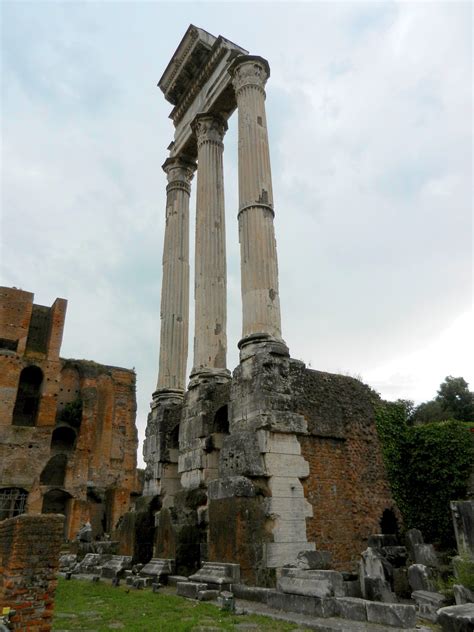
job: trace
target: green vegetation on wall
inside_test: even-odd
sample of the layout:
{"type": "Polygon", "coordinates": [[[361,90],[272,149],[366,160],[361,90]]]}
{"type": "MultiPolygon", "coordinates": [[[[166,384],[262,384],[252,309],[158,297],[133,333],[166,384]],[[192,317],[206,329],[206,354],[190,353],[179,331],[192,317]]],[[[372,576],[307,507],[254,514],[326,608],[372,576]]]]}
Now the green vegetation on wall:
{"type": "Polygon", "coordinates": [[[377,429],[381,441],[384,460],[394,497],[402,514],[406,528],[419,528],[424,534],[426,541],[436,543],[444,547],[451,547],[455,543],[449,502],[466,498],[468,482],[473,462],[473,446],[470,429],[473,424],[452,420],[431,423],[413,427],[408,425],[406,417],[406,408],[403,402],[378,404],[376,411],[377,429]]]}

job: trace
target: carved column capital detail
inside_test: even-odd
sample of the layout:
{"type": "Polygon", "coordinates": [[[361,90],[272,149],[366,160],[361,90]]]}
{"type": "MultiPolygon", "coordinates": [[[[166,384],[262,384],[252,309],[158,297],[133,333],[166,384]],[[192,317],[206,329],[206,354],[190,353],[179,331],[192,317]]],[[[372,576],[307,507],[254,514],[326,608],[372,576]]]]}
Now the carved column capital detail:
{"type": "Polygon", "coordinates": [[[224,136],[228,126],[224,118],[218,115],[198,114],[191,123],[191,127],[197,139],[198,147],[205,143],[209,143],[218,145],[222,145],[224,136]]]}
{"type": "Polygon", "coordinates": [[[232,83],[237,97],[242,88],[249,87],[260,89],[265,94],[264,88],[270,75],[270,70],[268,62],[264,58],[257,56],[243,55],[236,58],[230,67],[229,71],[232,77],[232,83]]]}
{"type": "Polygon", "coordinates": [[[178,157],[173,157],[166,160],[162,167],[167,175],[168,183],[166,190],[168,192],[175,189],[182,190],[189,194],[191,190],[190,183],[194,175],[196,168],[196,163],[193,161],[186,158],[178,157]]]}

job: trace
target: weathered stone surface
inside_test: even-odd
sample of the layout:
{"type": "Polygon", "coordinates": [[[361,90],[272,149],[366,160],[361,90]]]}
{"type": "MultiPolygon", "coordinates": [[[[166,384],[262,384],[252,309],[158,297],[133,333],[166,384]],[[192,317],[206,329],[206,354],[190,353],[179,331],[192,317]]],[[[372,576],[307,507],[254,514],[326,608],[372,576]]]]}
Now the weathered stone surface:
{"type": "Polygon", "coordinates": [[[101,569],[101,576],[105,578],[110,578],[119,577],[123,576],[124,572],[132,567],[132,556],[125,556],[117,555],[111,557],[111,559],[104,564],[101,569]]]}
{"type": "Polygon", "coordinates": [[[186,581],[184,582],[178,581],[176,585],[177,591],[177,595],[185,597],[192,599],[197,599],[199,591],[205,591],[208,589],[206,583],[201,583],[186,581]]]}
{"type": "Polygon", "coordinates": [[[277,591],[269,591],[267,598],[267,605],[278,610],[301,613],[318,617],[329,617],[337,615],[338,610],[335,598],[320,598],[309,596],[285,593],[277,591]]]}
{"type": "Polygon", "coordinates": [[[465,604],[442,608],[437,612],[438,618],[437,622],[442,628],[443,632],[472,632],[474,629],[474,604],[465,604]]]}
{"type": "Polygon", "coordinates": [[[339,572],[328,570],[303,570],[288,568],[283,568],[282,574],[277,583],[278,589],[286,593],[305,595],[323,598],[336,596],[339,597],[345,596],[342,576],[339,572]]]}
{"type": "Polygon", "coordinates": [[[367,577],[385,579],[386,576],[384,568],[383,559],[380,553],[375,549],[368,547],[361,555],[361,572],[362,576],[367,577]]]}
{"type": "Polygon", "coordinates": [[[474,603],[474,592],[470,590],[464,586],[459,584],[454,584],[453,589],[456,605],[461,605],[469,603],[474,603]]]}
{"type": "Polygon", "coordinates": [[[59,570],[62,572],[66,572],[74,569],[78,562],[76,554],[66,554],[60,556],[59,561],[59,570]]]}
{"type": "Polygon", "coordinates": [[[174,570],[174,559],[168,559],[152,558],[140,571],[140,575],[146,577],[151,577],[156,579],[161,580],[167,576],[172,574],[174,570]]]}
{"type": "Polygon", "coordinates": [[[208,562],[204,562],[200,570],[196,573],[190,576],[188,580],[202,583],[206,582],[207,583],[220,585],[224,584],[226,585],[240,582],[240,568],[239,564],[208,562]]]}
{"type": "Polygon", "coordinates": [[[397,603],[398,601],[397,597],[394,592],[392,592],[389,582],[387,580],[377,577],[366,577],[364,583],[364,589],[365,587],[364,595],[366,599],[379,602],[390,603],[397,603]]]}
{"type": "Polygon", "coordinates": [[[367,615],[367,619],[369,623],[376,623],[399,627],[405,629],[410,628],[414,628],[416,623],[416,611],[414,606],[401,604],[378,603],[369,601],[366,603],[367,615]]]}
{"type": "Polygon", "coordinates": [[[408,581],[413,592],[414,591],[422,591],[435,592],[435,584],[433,572],[430,568],[422,564],[413,564],[408,567],[408,581]]]}
{"type": "Polygon", "coordinates": [[[363,599],[350,597],[344,597],[336,599],[337,609],[337,613],[341,618],[357,621],[367,621],[367,611],[366,607],[367,601],[363,599]]]}
{"type": "Polygon", "coordinates": [[[442,593],[421,590],[412,592],[412,597],[416,604],[417,611],[420,617],[427,619],[435,623],[437,619],[437,611],[441,608],[446,605],[447,601],[445,596],[442,593]]]}
{"type": "Polygon", "coordinates": [[[223,446],[220,453],[219,472],[221,477],[249,476],[262,476],[266,473],[264,463],[255,434],[248,431],[240,431],[225,438],[223,446]]]}
{"type": "Polygon", "coordinates": [[[413,548],[414,554],[415,563],[424,565],[431,568],[439,568],[439,561],[436,554],[435,550],[432,544],[414,544],[413,548]]]}
{"type": "Polygon", "coordinates": [[[405,541],[408,552],[411,560],[415,561],[415,545],[421,544],[425,543],[424,542],[423,536],[420,530],[416,529],[409,529],[405,535],[405,541]]]}
{"type": "Polygon", "coordinates": [[[206,590],[202,590],[198,591],[197,596],[198,601],[209,601],[216,600],[221,592],[218,590],[214,590],[208,589],[206,590]]]}
{"type": "Polygon", "coordinates": [[[458,552],[461,555],[465,555],[474,558],[474,498],[468,500],[451,502],[451,508],[458,552]]]}
{"type": "Polygon", "coordinates": [[[251,480],[243,476],[221,478],[209,482],[208,489],[208,496],[210,500],[217,500],[225,498],[240,497],[254,497],[256,494],[256,490],[254,485],[251,480]]]}
{"type": "Polygon", "coordinates": [[[267,602],[268,593],[273,589],[268,588],[249,586],[242,584],[233,584],[232,590],[236,598],[265,603],[267,602]]]}

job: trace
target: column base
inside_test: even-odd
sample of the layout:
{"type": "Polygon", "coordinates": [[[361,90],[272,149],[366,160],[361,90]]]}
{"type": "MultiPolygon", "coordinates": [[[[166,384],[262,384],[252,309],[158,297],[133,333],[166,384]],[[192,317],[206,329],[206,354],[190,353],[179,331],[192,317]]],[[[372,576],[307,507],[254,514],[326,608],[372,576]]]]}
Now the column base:
{"type": "Polygon", "coordinates": [[[182,404],[184,397],[184,391],[179,389],[165,389],[158,389],[153,393],[151,407],[153,408],[159,404],[165,403],[168,404],[182,404]]]}
{"type": "Polygon", "coordinates": [[[188,389],[194,388],[201,384],[210,382],[217,383],[227,383],[231,378],[231,373],[228,369],[220,368],[200,367],[198,368],[193,368],[190,375],[190,380],[188,385],[188,389]]]}
{"type": "Polygon", "coordinates": [[[238,346],[240,350],[240,360],[241,362],[257,354],[265,351],[279,356],[289,357],[289,349],[284,340],[276,338],[267,333],[259,332],[247,335],[239,341],[238,346]]]}

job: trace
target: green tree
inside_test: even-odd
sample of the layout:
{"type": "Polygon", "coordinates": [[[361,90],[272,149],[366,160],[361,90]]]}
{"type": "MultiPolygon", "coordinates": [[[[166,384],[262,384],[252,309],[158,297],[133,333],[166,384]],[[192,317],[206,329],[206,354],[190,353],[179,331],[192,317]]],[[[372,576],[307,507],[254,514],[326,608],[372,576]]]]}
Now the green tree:
{"type": "Polygon", "coordinates": [[[468,384],[464,378],[458,377],[447,376],[444,381],[440,386],[435,401],[439,403],[443,411],[450,417],[463,421],[474,421],[474,393],[469,391],[468,384]]]}

